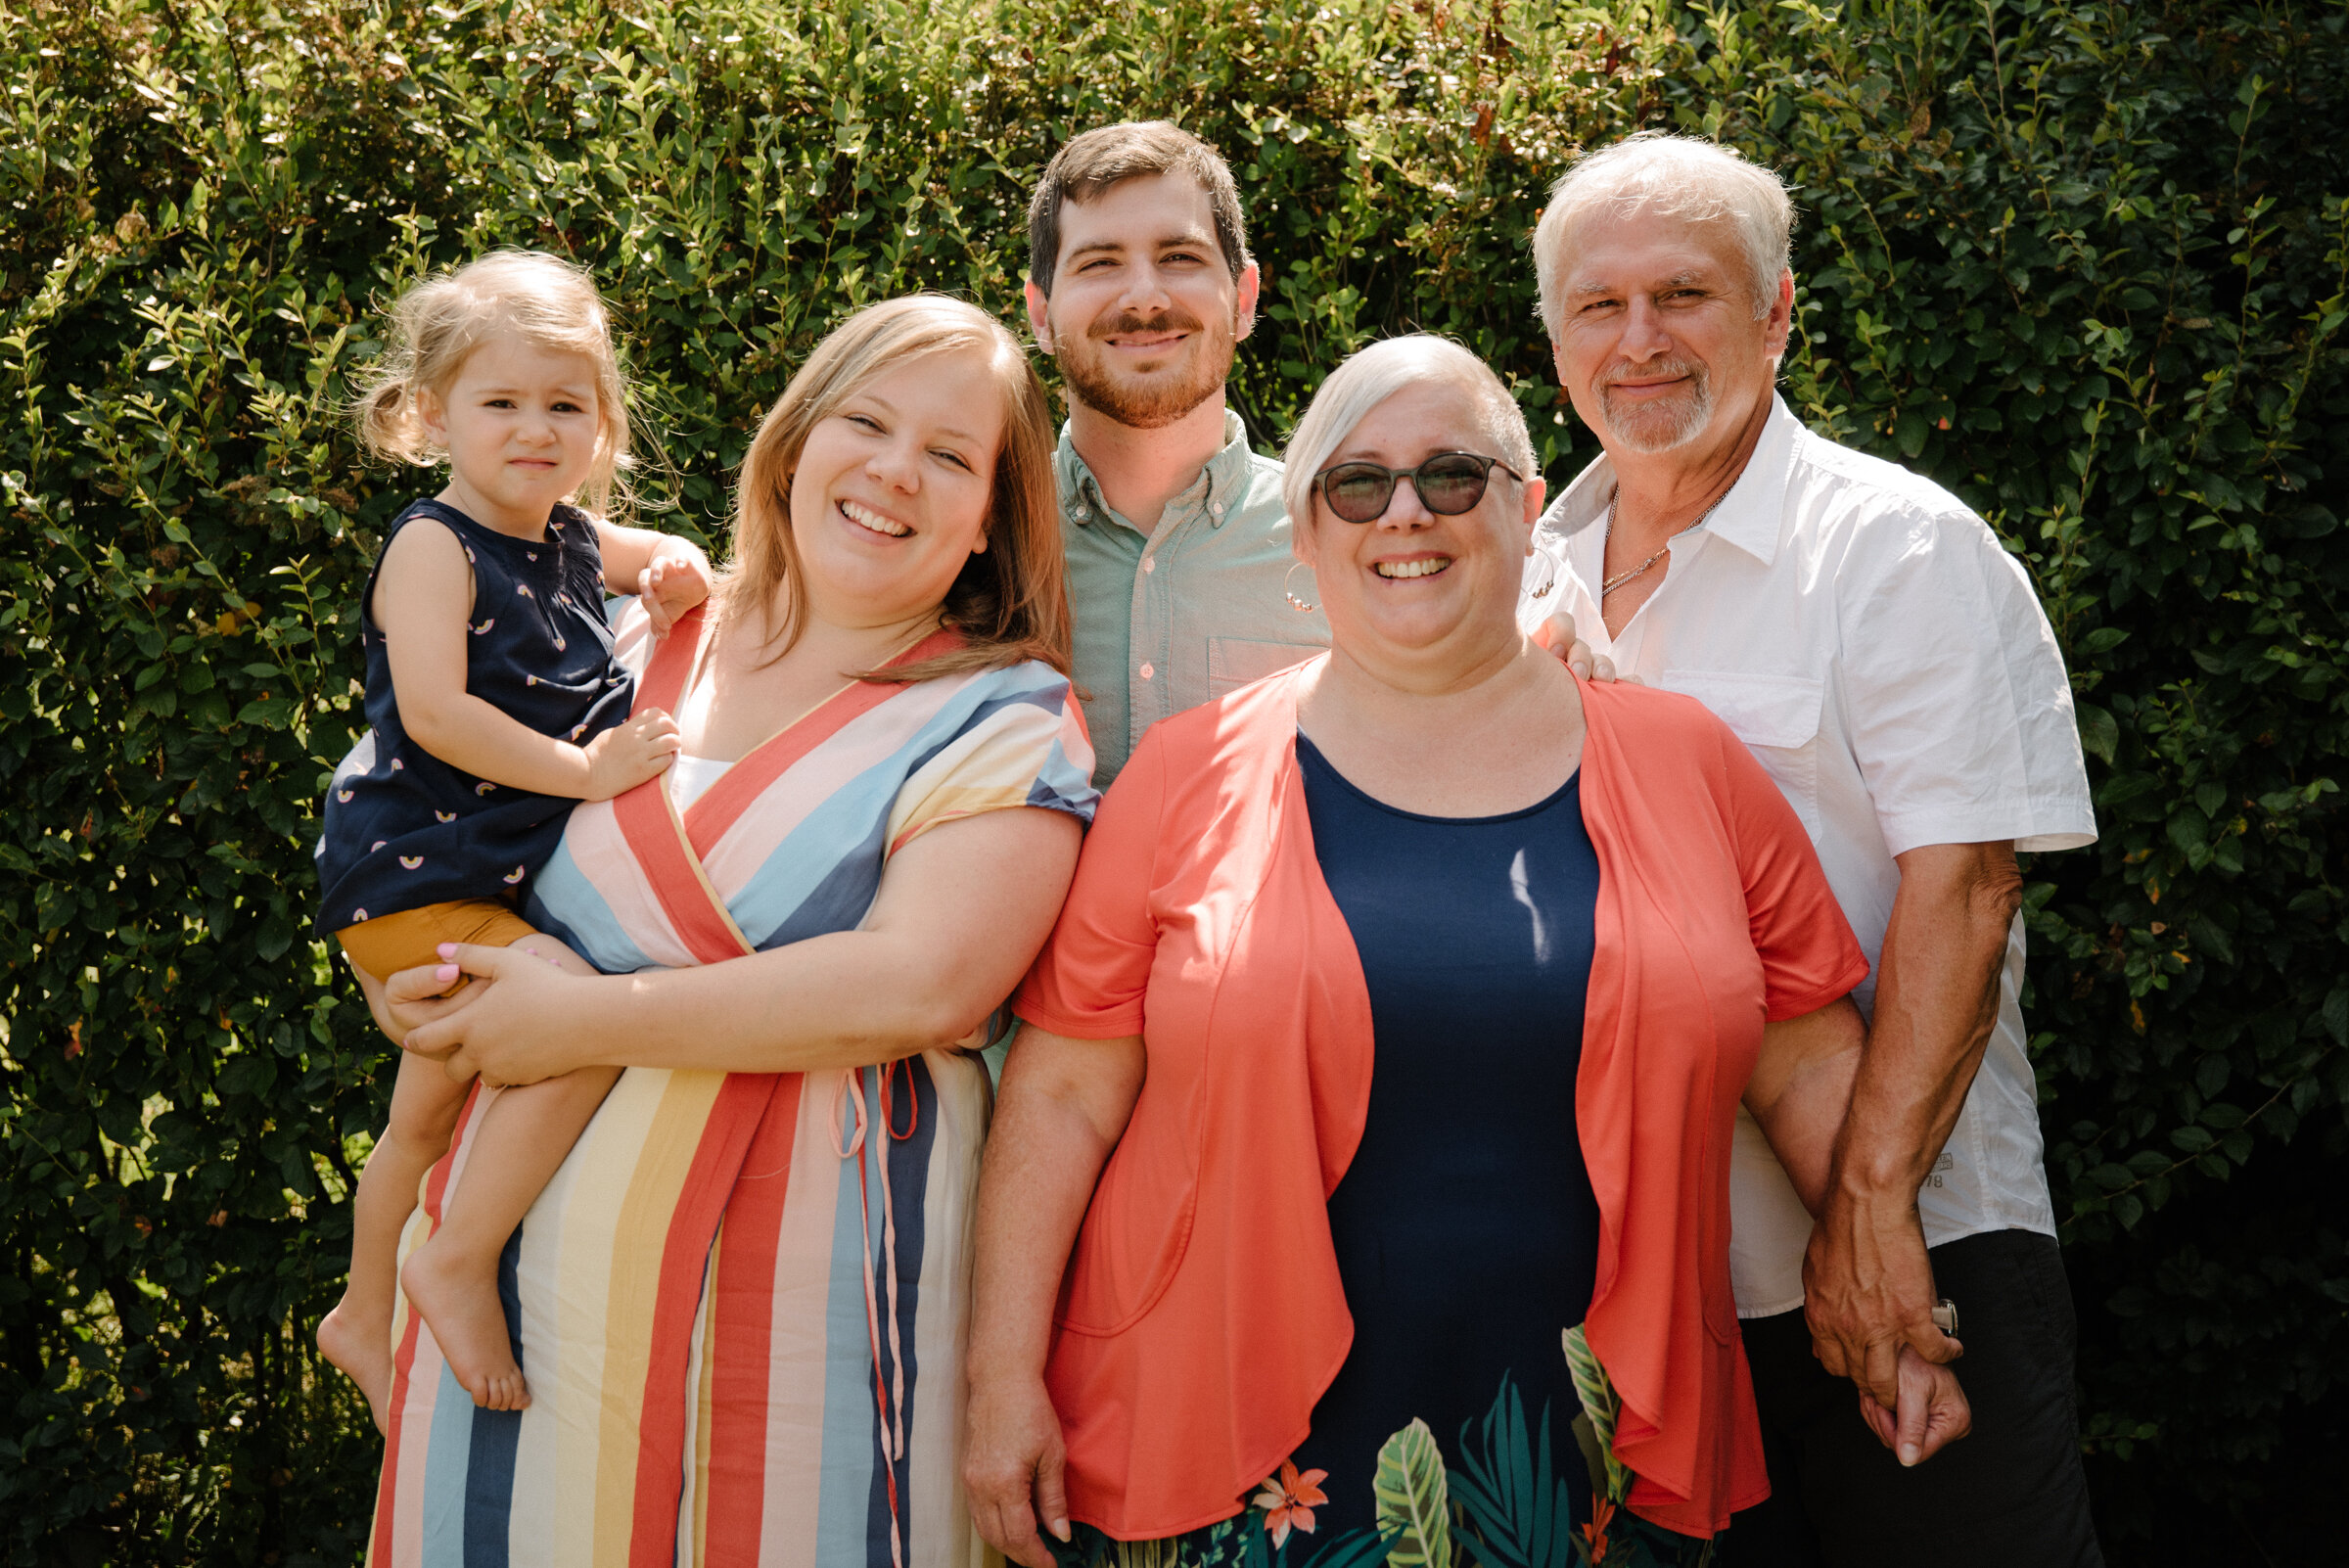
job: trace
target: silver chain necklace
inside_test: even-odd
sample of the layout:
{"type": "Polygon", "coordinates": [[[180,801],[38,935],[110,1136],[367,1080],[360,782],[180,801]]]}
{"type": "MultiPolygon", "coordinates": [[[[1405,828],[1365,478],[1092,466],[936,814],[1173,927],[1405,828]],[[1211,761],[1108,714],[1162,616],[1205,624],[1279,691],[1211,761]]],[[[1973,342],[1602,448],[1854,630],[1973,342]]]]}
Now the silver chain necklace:
{"type": "MultiPolygon", "coordinates": [[[[1600,597],[1601,601],[1622,586],[1642,575],[1667,554],[1679,537],[1702,528],[1729,493],[1726,488],[1695,522],[1673,535],[1666,543],[1637,565],[1610,578],[1603,578],[1600,597]]],[[[1605,530],[1602,539],[1602,563],[1606,544],[1610,540],[1619,506],[1620,488],[1619,484],[1611,490],[1605,530]]]]}

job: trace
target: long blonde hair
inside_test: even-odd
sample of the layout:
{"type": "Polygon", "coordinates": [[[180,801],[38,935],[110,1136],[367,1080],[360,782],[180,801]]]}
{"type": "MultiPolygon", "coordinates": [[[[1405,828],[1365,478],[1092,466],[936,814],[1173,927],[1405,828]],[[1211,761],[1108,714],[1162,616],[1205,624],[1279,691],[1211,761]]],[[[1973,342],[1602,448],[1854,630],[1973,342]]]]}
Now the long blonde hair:
{"type": "Polygon", "coordinates": [[[738,484],[731,556],[718,584],[723,615],[759,617],[763,642],[780,644],[773,657],[788,652],[806,619],[806,596],[790,518],[790,484],[810,431],[881,375],[918,357],[976,348],[986,353],[1004,401],[1003,435],[991,477],[986,549],[967,559],[943,601],[944,623],[963,635],[963,647],[934,659],[857,674],[862,679],[918,680],[1035,659],[1069,673],[1071,634],[1052,458],[1055,441],[1045,392],[1016,339],[998,322],[969,303],[943,295],[921,294],[876,303],[852,314],[819,344],[767,413],[746,456],[738,484]]]}
{"type": "Polygon", "coordinates": [[[584,510],[603,517],[627,510],[632,502],[625,481],[630,442],[627,385],[613,342],[609,310],[588,272],[559,257],[540,252],[501,250],[417,282],[389,307],[387,350],[364,380],[352,408],[362,442],[378,457],[413,466],[435,466],[446,458],[423,423],[423,398],[444,399],[470,354],[497,334],[511,332],[541,349],[581,354],[594,365],[599,426],[594,460],[575,498],[584,510]]]}

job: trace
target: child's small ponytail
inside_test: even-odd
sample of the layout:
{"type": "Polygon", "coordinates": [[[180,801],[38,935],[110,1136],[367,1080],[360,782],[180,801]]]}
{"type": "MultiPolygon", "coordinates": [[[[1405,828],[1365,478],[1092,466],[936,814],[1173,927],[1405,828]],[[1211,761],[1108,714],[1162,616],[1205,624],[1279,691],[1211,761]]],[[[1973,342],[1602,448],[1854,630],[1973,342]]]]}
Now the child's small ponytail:
{"type": "Polygon", "coordinates": [[[437,458],[415,403],[415,390],[406,374],[387,364],[370,377],[352,406],[360,441],[373,456],[385,461],[430,467],[437,458]]]}

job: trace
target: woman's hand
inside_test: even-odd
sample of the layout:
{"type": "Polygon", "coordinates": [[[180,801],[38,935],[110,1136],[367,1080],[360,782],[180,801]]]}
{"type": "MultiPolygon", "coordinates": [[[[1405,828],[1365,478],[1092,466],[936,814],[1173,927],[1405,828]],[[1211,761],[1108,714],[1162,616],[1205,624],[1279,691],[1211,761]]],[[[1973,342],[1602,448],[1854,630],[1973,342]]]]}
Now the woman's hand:
{"type": "Polygon", "coordinates": [[[587,1036],[600,977],[571,973],[555,952],[570,953],[551,938],[534,937],[512,948],[448,944],[439,948],[447,962],[395,973],[386,988],[384,1002],[403,1049],[441,1061],[452,1079],[479,1075],[486,1085],[501,1086],[532,1083],[591,1064],[579,1045],[587,1036]],[[462,975],[474,978],[453,997],[438,996],[462,975]],[[539,943],[551,950],[542,954],[529,946],[539,943]]]}
{"type": "Polygon", "coordinates": [[[1006,1059],[977,1197],[969,1349],[970,1388],[963,1471],[970,1508],[983,1537],[1010,1559],[1031,1568],[1051,1568],[1053,1560],[1037,1530],[1070,1539],[1063,1480],[1066,1453],[1059,1421],[1043,1381],[1053,1308],[1072,1247],[1107,1158],[1122,1136],[1146,1076],[1146,1051],[1140,1036],[1100,1041],[1063,1037],[1027,1023],[1014,1040],[1006,1059]]]}
{"type": "Polygon", "coordinates": [[[1906,1344],[1899,1349],[1897,1410],[1887,1410],[1864,1387],[1858,1396],[1863,1419],[1905,1467],[1917,1465],[1971,1430],[1970,1406],[1952,1367],[1927,1360],[1906,1344]]]}
{"type": "Polygon", "coordinates": [[[1041,1378],[1031,1376],[973,1381],[966,1421],[963,1476],[970,1511],[982,1538],[1011,1560],[1028,1568],[1054,1568],[1054,1559],[1038,1533],[1040,1526],[1065,1544],[1070,1538],[1064,1484],[1065,1448],[1058,1418],[1041,1378]]]}

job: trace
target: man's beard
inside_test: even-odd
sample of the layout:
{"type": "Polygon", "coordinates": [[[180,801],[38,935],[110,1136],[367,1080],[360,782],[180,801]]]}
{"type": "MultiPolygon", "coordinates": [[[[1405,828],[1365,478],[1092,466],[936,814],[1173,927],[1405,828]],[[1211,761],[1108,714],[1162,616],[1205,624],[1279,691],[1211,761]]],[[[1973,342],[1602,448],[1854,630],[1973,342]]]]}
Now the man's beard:
{"type": "Polygon", "coordinates": [[[1600,386],[1600,406],[1610,434],[1618,443],[1634,452],[1652,454],[1672,450],[1697,438],[1710,423],[1716,406],[1708,370],[1700,361],[1688,360],[1639,367],[1641,376],[1674,375],[1687,377],[1686,391],[1672,396],[1619,409],[1615,404],[1612,382],[1600,386]]]}
{"type": "Polygon", "coordinates": [[[1063,339],[1056,359],[1071,395],[1117,423],[1134,429],[1160,429],[1183,418],[1221,390],[1229,377],[1236,338],[1228,323],[1208,327],[1185,312],[1168,311],[1147,319],[1128,313],[1098,319],[1080,337],[1063,339]],[[1110,369],[1098,342],[1112,336],[1166,331],[1198,333],[1191,346],[1191,374],[1176,381],[1153,375],[1145,385],[1135,386],[1110,369]]]}

